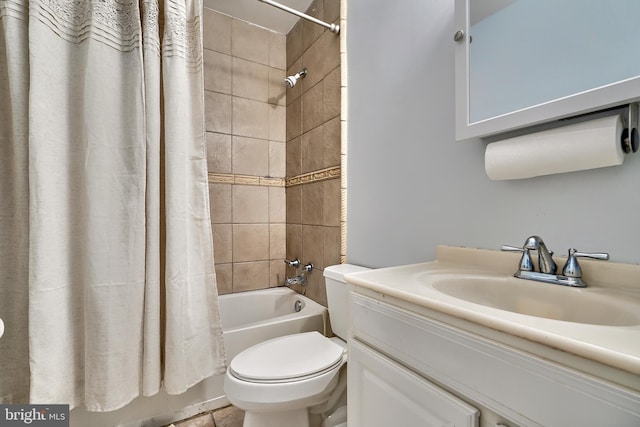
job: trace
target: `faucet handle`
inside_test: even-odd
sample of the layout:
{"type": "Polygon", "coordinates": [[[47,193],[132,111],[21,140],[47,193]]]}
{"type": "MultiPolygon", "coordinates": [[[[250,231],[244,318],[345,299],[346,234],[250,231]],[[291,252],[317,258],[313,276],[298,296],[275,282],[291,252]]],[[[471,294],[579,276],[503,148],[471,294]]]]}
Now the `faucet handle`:
{"type": "Polygon", "coordinates": [[[285,259],[284,261],[287,265],[287,266],[291,267],[295,267],[295,268],[299,267],[301,262],[300,261],[297,257],[295,260],[291,261],[285,259]]]}
{"type": "Polygon", "coordinates": [[[609,260],[609,253],[590,253],[578,252],[576,249],[572,248],[568,250],[568,257],[565,265],[562,271],[562,275],[568,277],[581,278],[582,274],[582,271],[577,259],[577,257],[586,257],[594,259],[609,260]]]}
{"type": "Polygon", "coordinates": [[[518,252],[522,252],[522,256],[520,260],[520,264],[519,269],[521,271],[532,271],[534,270],[530,255],[530,251],[526,248],[522,248],[508,245],[502,245],[501,248],[502,251],[518,252]]]}

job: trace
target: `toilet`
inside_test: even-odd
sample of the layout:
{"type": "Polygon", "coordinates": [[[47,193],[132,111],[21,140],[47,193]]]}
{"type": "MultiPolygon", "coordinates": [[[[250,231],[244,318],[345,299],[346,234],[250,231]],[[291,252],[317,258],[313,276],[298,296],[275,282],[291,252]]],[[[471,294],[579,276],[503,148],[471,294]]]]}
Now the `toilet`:
{"type": "Polygon", "coordinates": [[[343,276],[349,273],[368,270],[367,268],[348,264],[342,264],[324,268],[329,318],[332,329],[336,337],[328,338],[317,332],[308,332],[284,336],[262,342],[241,352],[231,360],[224,381],[224,390],[229,401],[238,408],[245,411],[243,427],[310,427],[310,413],[324,414],[324,426],[346,426],[346,409],[343,402],[346,388],[346,373],[347,349],[346,345],[347,331],[347,287],[343,276]]]}

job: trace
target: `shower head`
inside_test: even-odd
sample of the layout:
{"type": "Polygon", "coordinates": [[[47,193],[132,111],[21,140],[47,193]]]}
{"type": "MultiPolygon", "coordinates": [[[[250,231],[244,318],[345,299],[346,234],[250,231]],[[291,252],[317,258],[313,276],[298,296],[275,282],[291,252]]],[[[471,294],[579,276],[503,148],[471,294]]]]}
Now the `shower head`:
{"type": "Polygon", "coordinates": [[[293,88],[299,79],[305,77],[307,73],[307,69],[303,67],[303,70],[292,76],[289,76],[285,78],[285,83],[291,88],[293,88]]]}

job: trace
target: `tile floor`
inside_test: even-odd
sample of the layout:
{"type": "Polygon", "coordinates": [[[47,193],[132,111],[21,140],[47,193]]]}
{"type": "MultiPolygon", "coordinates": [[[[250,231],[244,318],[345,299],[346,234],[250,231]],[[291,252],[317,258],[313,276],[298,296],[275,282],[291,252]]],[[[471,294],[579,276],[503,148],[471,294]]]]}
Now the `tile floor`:
{"type": "Polygon", "coordinates": [[[232,406],[228,406],[214,411],[204,413],[182,421],[174,423],[173,426],[178,427],[242,427],[245,412],[232,406]]]}

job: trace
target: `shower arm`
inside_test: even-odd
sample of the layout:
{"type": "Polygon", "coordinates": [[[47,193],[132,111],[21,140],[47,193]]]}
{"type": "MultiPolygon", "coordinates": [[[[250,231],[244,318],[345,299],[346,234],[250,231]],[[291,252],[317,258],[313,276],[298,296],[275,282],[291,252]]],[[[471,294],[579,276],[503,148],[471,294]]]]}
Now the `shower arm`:
{"type": "Polygon", "coordinates": [[[339,25],[327,23],[311,16],[276,2],[271,0],[257,0],[263,2],[292,14],[315,23],[329,29],[332,33],[339,34],[340,29],[339,25]]]}

